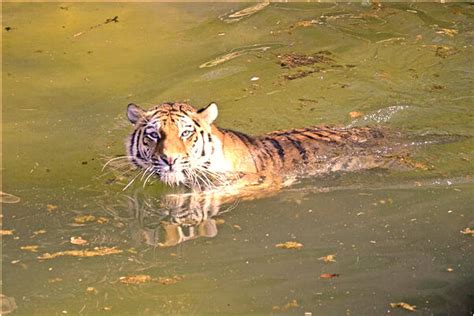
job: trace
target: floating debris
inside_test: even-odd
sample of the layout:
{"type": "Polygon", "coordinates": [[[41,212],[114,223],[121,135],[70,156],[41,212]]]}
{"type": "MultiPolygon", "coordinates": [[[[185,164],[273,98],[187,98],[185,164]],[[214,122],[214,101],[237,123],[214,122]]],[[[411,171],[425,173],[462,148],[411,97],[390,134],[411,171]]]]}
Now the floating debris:
{"type": "Polygon", "coordinates": [[[103,224],[108,223],[109,219],[108,219],[104,217],[98,217],[96,222],[100,224],[103,224]]]}
{"type": "Polygon", "coordinates": [[[37,245],[30,245],[26,246],[21,246],[20,249],[23,250],[27,251],[36,252],[38,251],[38,247],[40,246],[37,245]]]}
{"type": "Polygon", "coordinates": [[[212,60],[207,62],[200,65],[199,68],[204,68],[213,67],[231,60],[243,55],[253,52],[264,52],[272,48],[272,46],[259,45],[255,45],[252,47],[241,48],[231,52],[218,57],[212,60]]]}
{"type": "Polygon", "coordinates": [[[92,287],[87,287],[86,289],[86,293],[91,294],[98,294],[98,290],[96,288],[92,287]]]}
{"type": "Polygon", "coordinates": [[[242,230],[241,226],[240,225],[234,224],[232,227],[240,231],[242,230]]]}
{"type": "Polygon", "coordinates": [[[2,315],[10,313],[14,311],[17,307],[15,300],[13,297],[9,297],[2,294],[0,294],[0,314],[2,315]]]}
{"type": "Polygon", "coordinates": [[[321,273],[319,277],[322,279],[329,279],[341,276],[339,274],[323,273],[322,275],[321,273]]]}
{"type": "Polygon", "coordinates": [[[58,207],[57,205],[49,204],[47,204],[46,207],[48,212],[50,213],[56,210],[58,207]]]}
{"type": "Polygon", "coordinates": [[[458,49],[454,47],[442,46],[437,46],[436,49],[435,55],[442,58],[446,58],[448,57],[456,54],[460,52],[459,51],[458,49]]]}
{"type": "Polygon", "coordinates": [[[83,215],[81,216],[76,216],[74,219],[74,221],[78,224],[82,224],[90,222],[94,222],[96,219],[96,217],[92,215],[83,215]]]}
{"type": "Polygon", "coordinates": [[[297,300],[293,299],[293,300],[280,307],[281,306],[274,306],[272,307],[273,311],[286,311],[290,309],[290,308],[294,308],[299,307],[297,300]]]}
{"type": "Polygon", "coordinates": [[[84,245],[88,243],[88,241],[79,236],[80,237],[71,237],[70,239],[70,243],[76,245],[84,245]]]}
{"type": "Polygon", "coordinates": [[[15,230],[0,230],[0,235],[2,236],[13,235],[14,231],[15,230]]]}
{"type": "Polygon", "coordinates": [[[326,263],[331,263],[336,262],[335,258],[336,256],[335,254],[332,254],[318,258],[318,260],[323,261],[326,263]]]}
{"type": "Polygon", "coordinates": [[[281,55],[277,56],[279,59],[280,67],[289,69],[298,67],[312,65],[316,63],[331,63],[335,61],[329,57],[333,54],[329,51],[320,51],[311,55],[299,54],[294,53],[281,55]]]}
{"type": "Polygon", "coordinates": [[[469,235],[474,236],[474,230],[470,228],[466,228],[460,231],[463,235],[469,235]]]}
{"type": "Polygon", "coordinates": [[[253,77],[249,80],[253,81],[257,81],[260,80],[260,77],[256,76],[253,77]]]}
{"type": "Polygon", "coordinates": [[[316,72],[318,72],[322,69],[316,67],[310,70],[298,70],[298,72],[293,74],[288,75],[284,75],[284,78],[287,80],[293,80],[303,78],[308,76],[316,72]]]}
{"type": "Polygon", "coordinates": [[[179,276],[175,276],[171,277],[160,277],[158,278],[158,282],[164,285],[170,285],[175,284],[183,279],[183,277],[179,276]]]}
{"type": "Polygon", "coordinates": [[[105,19],[107,20],[103,23],[106,24],[113,22],[116,23],[120,22],[118,20],[118,16],[115,16],[112,18],[105,19]]]}
{"type": "Polygon", "coordinates": [[[102,256],[122,253],[123,251],[114,247],[111,248],[107,247],[96,247],[92,250],[72,250],[62,251],[50,254],[51,253],[45,253],[41,256],[36,258],[43,260],[47,259],[51,259],[64,256],[83,257],[89,257],[102,256]]]}
{"type": "Polygon", "coordinates": [[[219,17],[221,20],[227,23],[234,23],[239,21],[243,18],[250,16],[262,10],[270,4],[270,1],[264,1],[252,6],[236,12],[219,17]]]}
{"type": "Polygon", "coordinates": [[[54,278],[52,278],[48,279],[48,283],[53,283],[62,282],[63,280],[62,278],[58,277],[54,278]]]}
{"type": "MultiPolygon", "coordinates": [[[[103,26],[112,22],[117,23],[119,22],[118,18],[120,18],[117,16],[112,17],[114,18],[108,18],[102,23],[97,24],[89,27],[89,31],[90,31],[103,26]]],[[[78,37],[85,34],[86,32],[87,31],[82,31],[74,34],[73,33],[73,37],[78,37]]]]}
{"type": "Polygon", "coordinates": [[[175,284],[183,279],[183,278],[179,276],[167,277],[152,278],[150,275],[143,274],[139,274],[137,275],[133,275],[120,277],[119,279],[121,283],[128,284],[132,284],[134,285],[141,284],[149,282],[158,282],[164,285],[170,285],[175,284]]]}
{"type": "Polygon", "coordinates": [[[276,243],[275,247],[283,249],[301,249],[303,246],[303,244],[293,241],[286,241],[288,242],[277,244],[276,243]]]}
{"type": "Polygon", "coordinates": [[[415,312],[416,310],[416,306],[408,304],[409,303],[402,302],[399,302],[395,303],[390,303],[390,307],[393,308],[403,308],[403,309],[415,312]]]}
{"type": "Polygon", "coordinates": [[[96,223],[103,224],[108,223],[109,219],[108,219],[104,217],[96,217],[93,215],[89,215],[84,215],[76,216],[74,219],[75,223],[78,224],[84,224],[94,222],[98,222],[96,223]]]}
{"type": "Polygon", "coordinates": [[[123,276],[119,278],[120,282],[126,284],[140,284],[148,282],[150,282],[153,280],[151,276],[150,275],[140,274],[139,275],[123,276]]]}
{"type": "Polygon", "coordinates": [[[445,35],[449,37],[453,37],[458,34],[458,30],[455,29],[441,28],[435,33],[445,35]]]}
{"type": "Polygon", "coordinates": [[[289,27],[290,30],[295,28],[302,27],[304,28],[309,27],[320,24],[322,24],[324,23],[314,19],[312,20],[306,20],[300,21],[294,24],[289,27]]]}
{"type": "Polygon", "coordinates": [[[18,203],[20,200],[20,198],[14,195],[1,191],[0,192],[0,202],[2,203],[6,203],[11,204],[18,203]]]}

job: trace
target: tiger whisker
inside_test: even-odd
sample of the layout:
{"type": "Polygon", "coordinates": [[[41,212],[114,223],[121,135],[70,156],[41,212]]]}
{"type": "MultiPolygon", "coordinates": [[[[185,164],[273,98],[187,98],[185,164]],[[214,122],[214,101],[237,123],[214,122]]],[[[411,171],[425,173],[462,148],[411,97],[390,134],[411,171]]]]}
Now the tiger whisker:
{"type": "Polygon", "coordinates": [[[116,157],[109,160],[105,163],[101,170],[103,173],[103,171],[111,162],[121,159],[128,159],[126,160],[133,158],[133,156],[119,156],[121,157],[116,157]]]}
{"type": "Polygon", "coordinates": [[[155,173],[154,174],[153,169],[145,180],[143,184],[143,188],[145,188],[147,182],[155,173]]]}
{"type": "Polygon", "coordinates": [[[140,179],[140,181],[142,181],[147,173],[149,171],[153,169],[154,167],[155,166],[151,166],[147,168],[140,179]]]}
{"type": "Polygon", "coordinates": [[[143,171],[139,171],[137,175],[130,181],[129,182],[122,190],[123,191],[125,191],[136,179],[143,171]]]}

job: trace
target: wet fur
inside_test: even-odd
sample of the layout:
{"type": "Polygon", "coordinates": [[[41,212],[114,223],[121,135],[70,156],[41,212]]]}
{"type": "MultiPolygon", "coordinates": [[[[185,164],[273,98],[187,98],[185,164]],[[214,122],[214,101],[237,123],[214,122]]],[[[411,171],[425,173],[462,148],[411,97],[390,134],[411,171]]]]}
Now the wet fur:
{"type": "Polygon", "coordinates": [[[144,176],[148,177],[156,175],[163,181],[171,185],[182,184],[193,188],[206,189],[231,183],[238,179],[241,185],[260,183],[264,181],[281,182],[283,177],[314,175],[337,171],[351,171],[389,166],[391,160],[387,158],[390,152],[383,130],[376,128],[313,127],[271,132],[260,136],[251,136],[240,132],[217,127],[213,122],[217,115],[217,107],[214,103],[200,111],[185,103],[164,103],[146,111],[134,105],[129,106],[128,116],[131,122],[135,124],[135,130],[130,134],[127,144],[127,151],[132,162],[144,170],[144,176]],[[177,169],[181,168],[182,172],[167,172],[166,157],[177,158],[177,169]],[[184,125],[194,129],[192,136],[184,140],[180,135],[184,125]],[[160,139],[153,141],[145,135],[154,131],[160,134],[160,139]]]}

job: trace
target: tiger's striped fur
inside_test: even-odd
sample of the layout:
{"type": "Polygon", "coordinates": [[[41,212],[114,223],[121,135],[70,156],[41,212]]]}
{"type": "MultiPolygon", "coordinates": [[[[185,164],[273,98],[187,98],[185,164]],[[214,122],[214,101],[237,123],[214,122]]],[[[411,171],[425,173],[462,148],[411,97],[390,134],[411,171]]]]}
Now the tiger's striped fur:
{"type": "Polygon", "coordinates": [[[130,135],[127,144],[127,148],[130,159],[136,166],[144,169],[144,176],[148,177],[156,175],[163,181],[171,185],[183,184],[189,187],[201,189],[227,183],[232,180],[250,175],[258,175],[258,179],[273,179],[285,176],[299,176],[312,175],[336,171],[352,171],[387,166],[387,161],[383,150],[384,134],[379,128],[350,128],[312,127],[273,132],[259,136],[250,136],[240,132],[219,128],[213,123],[217,116],[217,106],[214,102],[200,111],[188,104],[182,103],[164,103],[145,111],[132,103],[128,107],[128,118],[136,127],[130,135]]]}

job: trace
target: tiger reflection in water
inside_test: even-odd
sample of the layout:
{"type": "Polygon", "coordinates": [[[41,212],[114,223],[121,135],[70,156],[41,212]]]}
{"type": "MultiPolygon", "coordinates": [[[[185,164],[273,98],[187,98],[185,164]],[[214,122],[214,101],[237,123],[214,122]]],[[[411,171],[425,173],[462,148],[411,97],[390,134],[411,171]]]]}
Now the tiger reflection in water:
{"type": "MultiPolygon", "coordinates": [[[[133,210],[135,220],[137,221],[138,227],[134,225],[132,234],[140,242],[153,246],[166,247],[175,246],[186,241],[202,237],[215,237],[218,232],[218,221],[215,217],[230,211],[236,207],[241,200],[249,200],[255,198],[254,194],[245,196],[241,196],[237,199],[231,195],[226,196],[221,194],[217,194],[213,192],[199,193],[188,193],[168,194],[158,199],[143,197],[129,197],[127,209],[133,210]]],[[[273,191],[266,190],[259,196],[269,196],[273,191]]]]}
{"type": "Polygon", "coordinates": [[[201,236],[212,237],[217,234],[216,222],[211,218],[218,214],[221,205],[235,203],[235,201],[253,199],[273,194],[297,177],[315,176],[338,171],[348,172],[366,169],[391,167],[394,162],[401,162],[395,155],[383,129],[366,127],[349,128],[320,126],[272,132],[258,136],[250,136],[240,132],[217,127],[214,123],[218,113],[217,106],[214,102],[202,109],[198,110],[189,104],[168,102],[155,106],[147,111],[134,104],[129,104],[126,115],[135,128],[126,141],[127,156],[115,158],[128,160],[138,168],[139,172],[129,183],[127,187],[138,178],[144,179],[144,186],[149,179],[158,179],[171,186],[184,186],[191,189],[192,193],[167,195],[154,207],[166,210],[168,219],[159,223],[165,236],[161,242],[155,234],[156,230],[144,229],[145,242],[153,245],[170,246],[201,236]]]}

